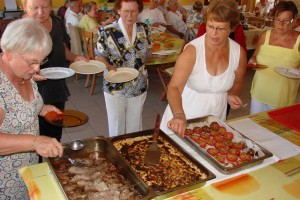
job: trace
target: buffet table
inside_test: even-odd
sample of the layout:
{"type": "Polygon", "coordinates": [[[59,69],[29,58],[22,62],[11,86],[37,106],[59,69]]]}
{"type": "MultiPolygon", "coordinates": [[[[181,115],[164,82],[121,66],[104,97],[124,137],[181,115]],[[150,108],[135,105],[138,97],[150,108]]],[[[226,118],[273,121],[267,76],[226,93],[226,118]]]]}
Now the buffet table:
{"type": "MultiPolygon", "coordinates": [[[[201,185],[196,185],[187,189],[182,189],[153,198],[158,200],[163,199],[181,200],[182,199],[256,199],[300,199],[300,193],[299,187],[300,183],[300,171],[295,170],[300,168],[300,133],[285,126],[270,118],[266,112],[248,116],[231,120],[227,122],[228,124],[241,132],[246,131],[248,137],[255,141],[262,141],[259,144],[263,146],[273,153],[273,157],[265,159],[262,163],[235,173],[227,175],[220,172],[192,149],[175,134],[169,136],[202,164],[216,175],[216,178],[206,182],[205,186],[201,185]],[[297,171],[292,174],[293,170],[297,171]],[[270,138],[265,137],[270,135],[270,138]]],[[[53,199],[53,195],[56,195],[55,199],[59,200],[64,198],[63,194],[57,182],[49,172],[48,163],[44,163],[35,165],[22,169],[22,174],[25,175],[30,192],[33,196],[38,193],[40,199],[44,200],[53,199]]]]}

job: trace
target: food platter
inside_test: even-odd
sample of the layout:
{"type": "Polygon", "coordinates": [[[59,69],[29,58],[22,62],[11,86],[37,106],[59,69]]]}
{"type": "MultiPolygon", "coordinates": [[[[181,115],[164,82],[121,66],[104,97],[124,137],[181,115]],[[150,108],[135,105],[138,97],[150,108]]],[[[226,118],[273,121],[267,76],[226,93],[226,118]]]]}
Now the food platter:
{"type": "Polygon", "coordinates": [[[281,75],[288,78],[296,79],[300,79],[300,70],[295,69],[295,68],[279,67],[275,67],[274,70],[281,75]]]}
{"type": "Polygon", "coordinates": [[[274,155],[262,147],[258,144],[248,138],[241,133],[235,130],[224,122],[213,116],[207,116],[202,118],[192,119],[187,121],[187,130],[185,136],[183,140],[190,146],[199,154],[206,157],[210,163],[216,167],[220,172],[226,174],[230,174],[243,169],[248,168],[252,166],[261,163],[265,159],[274,155]]]}
{"type": "Polygon", "coordinates": [[[40,75],[48,79],[52,79],[54,80],[67,78],[74,75],[75,73],[75,71],[71,69],[63,67],[52,67],[50,68],[45,68],[40,70],[40,75]]]}
{"type": "Polygon", "coordinates": [[[63,110],[63,114],[59,114],[53,111],[46,114],[45,117],[46,121],[51,124],[56,126],[63,127],[74,127],[82,125],[88,122],[88,117],[85,113],[75,110],[63,110]]]}
{"type": "Polygon", "coordinates": [[[176,53],[178,51],[174,50],[164,50],[160,51],[152,52],[152,54],[159,55],[171,55],[176,53]]]}
{"type": "Polygon", "coordinates": [[[160,130],[158,140],[159,147],[162,153],[160,158],[159,165],[148,165],[144,163],[144,159],[145,153],[149,146],[152,142],[153,130],[147,130],[138,132],[131,133],[111,138],[111,141],[118,151],[127,162],[136,174],[138,174],[149,187],[158,195],[180,190],[184,188],[186,192],[195,186],[200,187],[204,185],[206,181],[213,179],[216,176],[212,173],[203,165],[191,156],[166,134],[160,130]]]}
{"type": "Polygon", "coordinates": [[[112,83],[121,83],[130,81],[134,79],[138,76],[139,72],[139,71],[133,68],[117,68],[117,71],[112,70],[105,74],[104,77],[105,80],[112,83]]]}
{"type": "Polygon", "coordinates": [[[89,62],[82,61],[78,61],[71,64],[70,67],[72,69],[77,73],[80,74],[95,74],[103,72],[106,68],[106,65],[102,62],[94,60],[90,60],[89,62]]]}

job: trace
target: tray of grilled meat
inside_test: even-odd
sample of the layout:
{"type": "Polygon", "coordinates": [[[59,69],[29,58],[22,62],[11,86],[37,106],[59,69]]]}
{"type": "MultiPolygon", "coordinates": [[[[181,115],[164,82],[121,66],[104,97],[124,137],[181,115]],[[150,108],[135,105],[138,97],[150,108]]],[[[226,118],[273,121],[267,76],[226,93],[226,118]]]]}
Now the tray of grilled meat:
{"type": "Polygon", "coordinates": [[[76,199],[80,199],[84,200],[93,199],[97,200],[102,199],[122,199],[126,200],[143,199],[147,199],[149,195],[149,188],[140,177],[136,175],[110,142],[109,140],[103,137],[96,137],[83,140],[85,147],[76,151],[70,149],[70,144],[64,144],[64,156],[61,158],[49,158],[47,161],[51,169],[61,188],[64,192],[67,199],[71,200],[76,199]],[[66,159],[71,157],[71,160],[66,159]]]}
{"type": "Polygon", "coordinates": [[[199,155],[206,157],[211,164],[215,166],[218,171],[225,174],[230,174],[255,165],[259,164],[265,159],[273,156],[273,154],[264,148],[230,126],[226,123],[219,119],[213,116],[205,116],[205,117],[187,120],[187,128],[183,140],[196,151],[199,155]]]}
{"type": "Polygon", "coordinates": [[[145,164],[144,161],[145,152],[148,148],[152,141],[153,130],[146,130],[144,131],[136,132],[110,138],[112,143],[127,162],[135,173],[137,173],[147,185],[153,193],[152,196],[162,195],[170,192],[179,191],[183,192],[203,186],[208,180],[215,178],[215,175],[204,166],[191,156],[167,135],[160,130],[159,134],[158,143],[161,152],[161,156],[158,165],[145,164]]]}

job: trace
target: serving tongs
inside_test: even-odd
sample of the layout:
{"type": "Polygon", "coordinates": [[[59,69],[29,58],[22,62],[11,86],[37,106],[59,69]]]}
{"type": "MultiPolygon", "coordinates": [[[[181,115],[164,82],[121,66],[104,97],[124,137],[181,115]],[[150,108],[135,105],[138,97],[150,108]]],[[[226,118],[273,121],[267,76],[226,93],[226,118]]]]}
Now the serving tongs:
{"type": "Polygon", "coordinates": [[[161,155],[162,154],[158,145],[157,142],[159,135],[160,120],[160,116],[158,113],[156,120],[155,127],[153,133],[153,137],[151,145],[148,148],[145,153],[144,162],[144,164],[155,165],[159,165],[159,163],[161,155]]]}

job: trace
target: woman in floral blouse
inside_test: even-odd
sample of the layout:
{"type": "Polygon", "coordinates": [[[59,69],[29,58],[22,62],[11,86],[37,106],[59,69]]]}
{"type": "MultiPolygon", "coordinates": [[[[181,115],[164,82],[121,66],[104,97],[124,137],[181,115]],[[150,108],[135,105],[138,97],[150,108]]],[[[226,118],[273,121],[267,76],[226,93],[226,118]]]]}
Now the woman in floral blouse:
{"type": "Polygon", "coordinates": [[[104,80],[103,87],[108,118],[109,130],[109,135],[114,136],[142,130],[142,112],[147,93],[148,86],[147,71],[144,64],[147,57],[151,57],[151,43],[149,39],[150,31],[144,23],[137,23],[137,18],[139,14],[143,9],[143,4],[142,0],[117,0],[115,3],[115,9],[120,16],[118,21],[108,26],[99,28],[99,36],[95,51],[96,59],[105,63],[108,70],[117,70],[114,68],[133,68],[139,71],[139,75],[133,80],[122,83],[112,83],[104,80]]]}

